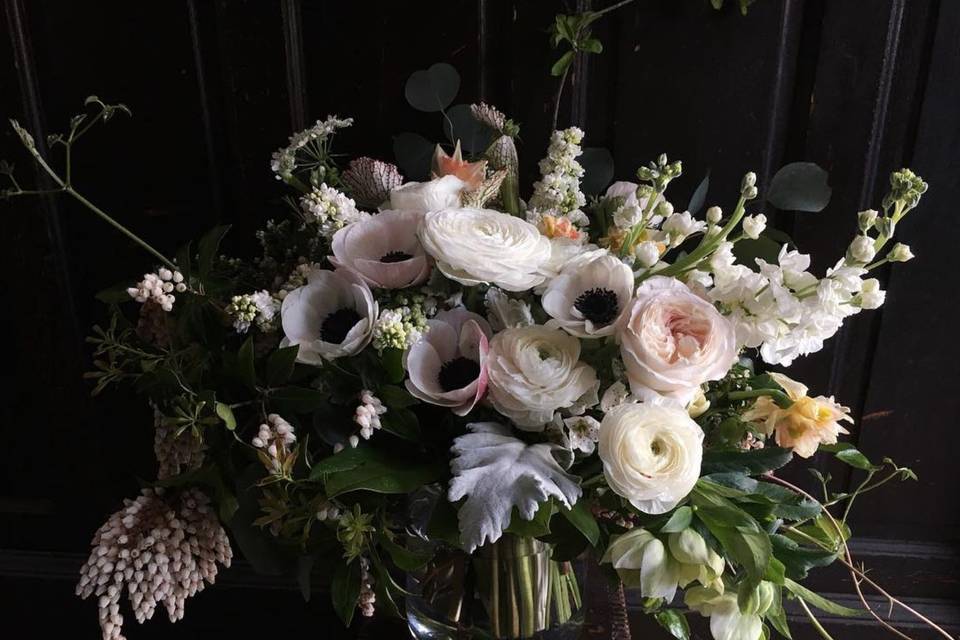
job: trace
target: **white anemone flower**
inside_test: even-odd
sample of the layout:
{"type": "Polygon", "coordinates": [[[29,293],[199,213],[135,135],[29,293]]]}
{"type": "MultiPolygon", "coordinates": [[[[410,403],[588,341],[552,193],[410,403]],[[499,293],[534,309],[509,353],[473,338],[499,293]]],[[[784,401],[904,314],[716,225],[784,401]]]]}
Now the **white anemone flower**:
{"type": "Polygon", "coordinates": [[[281,309],[281,321],[284,333],[283,346],[299,345],[297,361],[320,366],[323,361],[356,354],[369,343],[379,311],[378,306],[369,287],[363,279],[348,270],[340,269],[335,271],[315,270],[307,275],[307,284],[292,291],[284,298],[281,309]]]}
{"type": "Polygon", "coordinates": [[[469,413],[485,393],[487,386],[487,358],[489,347],[490,326],[484,318],[461,307],[443,311],[427,322],[428,329],[421,340],[414,344],[404,356],[404,361],[409,377],[405,384],[409,394],[427,403],[450,408],[456,415],[463,416],[469,413]]]}
{"type": "Polygon", "coordinates": [[[333,254],[329,261],[336,266],[345,268],[357,274],[372,287],[388,289],[398,289],[421,284],[426,281],[430,271],[429,259],[420,243],[416,232],[424,214],[414,211],[385,210],[378,214],[356,222],[337,231],[332,240],[331,247],[333,254]]]}
{"type": "Polygon", "coordinates": [[[614,256],[605,251],[590,254],[569,263],[557,277],[550,281],[542,297],[542,307],[553,318],[547,325],[560,327],[572,335],[584,338],[597,338],[613,334],[628,307],[632,296],[634,279],[632,269],[614,256]]]}

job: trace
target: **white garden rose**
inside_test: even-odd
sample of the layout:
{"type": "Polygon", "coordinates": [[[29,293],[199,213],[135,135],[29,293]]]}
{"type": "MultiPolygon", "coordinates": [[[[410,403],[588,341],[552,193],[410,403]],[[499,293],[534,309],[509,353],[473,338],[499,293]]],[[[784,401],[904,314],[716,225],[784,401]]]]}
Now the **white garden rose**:
{"type": "Polygon", "coordinates": [[[595,403],[599,382],[593,368],[579,361],[580,345],[579,340],[559,330],[536,325],[503,330],[490,340],[488,363],[488,398],[498,412],[509,418],[521,429],[541,431],[559,409],[568,409],[573,413],[581,412],[585,405],[595,403]]]}
{"type": "Polygon", "coordinates": [[[702,383],[722,378],[737,359],[735,327],[709,303],[696,295],[682,282],[669,277],[655,276],[643,282],[637,290],[627,317],[619,332],[621,353],[633,393],[645,401],[665,397],[683,406],[691,401],[702,383]]]}
{"type": "Polygon", "coordinates": [[[535,226],[519,218],[492,210],[469,208],[449,208],[425,214],[419,233],[422,244],[428,253],[435,258],[438,267],[445,276],[464,285],[494,284],[507,291],[524,291],[542,283],[546,277],[539,270],[549,260],[551,252],[550,241],[538,231],[535,226]]]}
{"type": "Polygon", "coordinates": [[[308,364],[320,365],[323,361],[356,354],[370,342],[374,326],[378,316],[378,304],[366,282],[357,275],[344,269],[332,270],[314,270],[307,275],[307,284],[292,291],[284,298],[281,308],[281,320],[284,336],[281,346],[299,345],[297,361],[308,364]]]}
{"type": "Polygon", "coordinates": [[[585,338],[597,338],[613,334],[629,305],[633,290],[634,277],[631,268],[607,251],[603,250],[586,254],[569,262],[559,275],[550,281],[542,297],[542,307],[552,318],[547,325],[561,327],[572,335],[585,338]]]}
{"type": "Polygon", "coordinates": [[[703,431],[683,410],[675,407],[643,403],[617,405],[605,415],[600,427],[599,455],[603,463],[604,474],[611,489],[645,514],[662,514],[672,509],[692,490],[699,476],[701,466],[703,431]]]}
{"type": "Polygon", "coordinates": [[[466,187],[466,183],[454,175],[446,175],[427,182],[410,182],[402,185],[392,190],[389,199],[389,209],[424,213],[443,209],[460,207],[460,192],[466,187]]]}
{"type": "Polygon", "coordinates": [[[385,210],[376,215],[360,220],[342,228],[334,234],[331,244],[332,255],[329,260],[336,266],[345,268],[357,274],[372,287],[395,289],[421,284],[427,279],[430,271],[429,259],[419,242],[416,232],[423,214],[415,211],[385,210]]]}

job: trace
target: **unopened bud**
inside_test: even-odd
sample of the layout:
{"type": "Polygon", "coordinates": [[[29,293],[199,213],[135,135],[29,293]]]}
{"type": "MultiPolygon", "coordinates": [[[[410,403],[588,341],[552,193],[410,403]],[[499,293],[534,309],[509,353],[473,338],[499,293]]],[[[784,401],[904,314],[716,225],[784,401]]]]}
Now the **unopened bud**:
{"type": "Polygon", "coordinates": [[[758,214],[754,216],[745,216],[742,221],[743,232],[748,238],[756,240],[764,230],[766,228],[767,220],[766,216],[763,214],[758,214]]]}
{"type": "Polygon", "coordinates": [[[749,172],[744,175],[742,180],[741,187],[741,191],[743,191],[750,187],[754,187],[756,184],[756,174],[753,172],[749,172]]]}
{"type": "Polygon", "coordinates": [[[847,259],[851,262],[864,264],[868,263],[874,259],[876,252],[873,239],[865,235],[859,235],[851,243],[847,251],[847,259]]]}
{"type": "Polygon", "coordinates": [[[642,266],[648,268],[653,266],[658,262],[660,255],[659,249],[655,242],[645,241],[639,244],[635,250],[635,256],[642,266]]]}
{"type": "Polygon", "coordinates": [[[858,212],[858,221],[860,230],[865,233],[871,229],[876,224],[878,217],[878,211],[871,209],[858,212]]]}
{"type": "Polygon", "coordinates": [[[907,262],[915,257],[908,245],[897,242],[887,255],[888,259],[892,262],[907,262]]]}
{"type": "Polygon", "coordinates": [[[672,204],[666,200],[662,200],[656,207],[656,213],[661,216],[665,218],[670,216],[674,212],[674,208],[672,204]]]}
{"type": "Polygon", "coordinates": [[[713,224],[718,224],[722,218],[722,209],[718,206],[712,206],[707,209],[706,214],[706,218],[708,223],[713,224]]]}

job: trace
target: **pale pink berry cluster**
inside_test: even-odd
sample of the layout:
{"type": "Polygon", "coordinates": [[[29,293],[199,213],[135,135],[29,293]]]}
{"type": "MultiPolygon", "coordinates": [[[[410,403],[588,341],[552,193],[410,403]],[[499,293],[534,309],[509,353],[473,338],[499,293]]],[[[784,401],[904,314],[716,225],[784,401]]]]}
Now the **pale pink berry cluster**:
{"type": "Polygon", "coordinates": [[[266,468],[272,473],[279,475],[286,475],[290,470],[295,457],[292,448],[297,439],[292,425],[277,414],[270,414],[267,418],[267,422],[260,425],[258,433],[252,440],[253,446],[260,450],[260,458],[266,468]]]}
{"type": "Polygon", "coordinates": [[[361,587],[358,599],[357,606],[361,614],[365,617],[372,617],[375,612],[375,603],[376,599],[375,590],[375,581],[370,569],[368,558],[362,557],[359,558],[361,570],[361,587]]]}
{"type": "Polygon", "coordinates": [[[186,284],[183,276],[180,272],[161,267],[157,272],[144,274],[143,280],[135,286],[127,289],[127,293],[139,303],[154,302],[167,312],[171,312],[176,298],[172,292],[182,292],[186,290],[186,284]]]}
{"type": "Polygon", "coordinates": [[[152,617],[158,604],[163,604],[172,623],[183,617],[185,600],[215,581],[219,563],[229,567],[232,556],[229,540],[212,509],[208,498],[200,491],[191,489],[178,494],[165,494],[162,489],[145,489],[135,500],[125,500],[123,509],[113,514],[94,536],[91,555],[81,570],[81,578],[75,592],[84,599],[92,595],[98,596],[99,618],[104,640],[123,640],[122,627],[124,619],[120,611],[120,598],[125,593],[139,624],[152,617]]]}
{"type": "Polygon", "coordinates": [[[386,413],[387,409],[382,403],[378,397],[369,390],[363,389],[360,395],[361,404],[358,405],[355,411],[354,421],[360,428],[360,435],[365,439],[370,439],[376,429],[380,429],[382,426],[380,416],[386,413]]]}
{"type": "Polygon", "coordinates": [[[391,191],[402,185],[403,179],[395,165],[367,157],[362,157],[351,161],[348,168],[341,176],[342,181],[348,188],[355,201],[366,207],[378,207],[388,200],[391,191]]]}

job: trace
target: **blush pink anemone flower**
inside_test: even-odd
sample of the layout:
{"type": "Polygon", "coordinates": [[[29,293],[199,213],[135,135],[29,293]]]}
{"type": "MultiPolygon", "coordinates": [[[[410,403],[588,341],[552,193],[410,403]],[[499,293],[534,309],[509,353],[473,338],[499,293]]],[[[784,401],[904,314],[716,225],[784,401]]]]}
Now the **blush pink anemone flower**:
{"type": "Polygon", "coordinates": [[[426,281],[432,266],[417,236],[417,229],[423,217],[421,212],[387,210],[358,221],[339,230],[333,237],[331,244],[333,255],[330,259],[331,263],[355,273],[372,287],[387,289],[399,289],[421,284],[426,281]]]}
{"type": "Polygon", "coordinates": [[[485,393],[487,386],[487,359],[491,329],[485,318],[460,306],[451,310],[441,312],[428,322],[428,329],[421,340],[412,346],[404,356],[404,363],[409,375],[405,385],[411,395],[428,403],[449,408],[460,417],[468,414],[485,393]]]}

